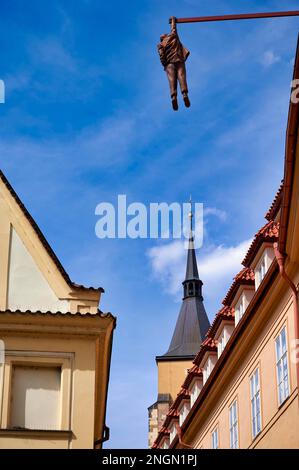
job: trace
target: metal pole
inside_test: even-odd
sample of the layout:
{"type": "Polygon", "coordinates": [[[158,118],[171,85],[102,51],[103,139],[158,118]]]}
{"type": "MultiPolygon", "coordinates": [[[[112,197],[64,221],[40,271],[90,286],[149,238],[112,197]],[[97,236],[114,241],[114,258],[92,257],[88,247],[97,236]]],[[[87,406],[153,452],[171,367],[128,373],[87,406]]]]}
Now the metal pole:
{"type": "MultiPolygon", "coordinates": [[[[239,20],[243,20],[265,18],[271,18],[284,17],[299,16],[299,10],[295,11],[273,12],[258,13],[238,14],[215,16],[194,17],[188,18],[176,18],[176,23],[191,23],[208,22],[216,21],[239,20]]],[[[170,21],[171,23],[171,18],[170,21]]]]}

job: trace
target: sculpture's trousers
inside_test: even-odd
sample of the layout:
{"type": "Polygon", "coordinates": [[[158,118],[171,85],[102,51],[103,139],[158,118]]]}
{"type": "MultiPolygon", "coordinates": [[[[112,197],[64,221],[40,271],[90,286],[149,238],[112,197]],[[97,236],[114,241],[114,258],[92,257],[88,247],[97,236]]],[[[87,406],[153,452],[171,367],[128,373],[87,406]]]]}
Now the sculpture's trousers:
{"type": "Polygon", "coordinates": [[[176,63],[171,63],[166,66],[165,69],[169,81],[170,91],[171,97],[177,96],[177,83],[179,80],[181,92],[184,93],[188,93],[187,81],[186,76],[186,70],[185,63],[183,62],[174,62],[176,63]]]}

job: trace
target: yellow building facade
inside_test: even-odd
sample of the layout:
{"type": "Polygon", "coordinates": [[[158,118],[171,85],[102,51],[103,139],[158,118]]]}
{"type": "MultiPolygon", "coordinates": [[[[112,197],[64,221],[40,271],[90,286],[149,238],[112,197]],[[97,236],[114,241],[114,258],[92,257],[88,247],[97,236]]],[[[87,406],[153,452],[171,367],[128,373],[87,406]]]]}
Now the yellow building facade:
{"type": "Polygon", "coordinates": [[[105,314],[98,309],[103,288],[87,288],[72,282],[36,224],[1,171],[0,173],[0,448],[100,448],[108,436],[108,429],[105,423],[106,407],[113,333],[116,319],[109,313],[105,314]]]}
{"type": "MultiPolygon", "coordinates": [[[[266,217],[266,223],[257,233],[242,263],[242,269],[235,278],[208,332],[172,406],[169,411],[154,444],[153,448],[195,448],[199,449],[236,448],[250,449],[299,448],[299,328],[298,305],[299,265],[299,144],[298,139],[299,117],[298,103],[291,99],[287,126],[284,177],[282,184],[266,217]]],[[[299,54],[297,49],[293,79],[299,79],[299,54]]]]}

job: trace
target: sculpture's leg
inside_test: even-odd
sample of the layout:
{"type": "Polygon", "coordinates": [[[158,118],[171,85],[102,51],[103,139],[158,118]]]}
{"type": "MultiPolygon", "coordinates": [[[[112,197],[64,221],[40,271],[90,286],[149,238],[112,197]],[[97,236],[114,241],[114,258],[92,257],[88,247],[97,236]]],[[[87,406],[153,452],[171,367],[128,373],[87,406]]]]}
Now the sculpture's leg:
{"type": "Polygon", "coordinates": [[[178,81],[177,74],[177,69],[175,65],[173,64],[168,64],[165,68],[167,75],[169,83],[170,91],[172,102],[173,109],[176,110],[178,109],[177,98],[177,79],[178,81]]]}
{"type": "Polygon", "coordinates": [[[181,90],[186,107],[190,107],[190,101],[188,95],[188,90],[186,72],[185,62],[181,62],[176,64],[177,70],[177,74],[180,85],[181,90]]]}

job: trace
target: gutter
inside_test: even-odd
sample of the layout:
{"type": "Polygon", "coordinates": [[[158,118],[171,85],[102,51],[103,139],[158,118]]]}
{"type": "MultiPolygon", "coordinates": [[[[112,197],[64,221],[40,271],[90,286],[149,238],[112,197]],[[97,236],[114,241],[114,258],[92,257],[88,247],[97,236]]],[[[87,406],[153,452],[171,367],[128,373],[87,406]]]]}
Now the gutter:
{"type": "Polygon", "coordinates": [[[179,442],[179,443],[183,448],[188,449],[193,449],[193,446],[187,444],[182,441],[182,432],[181,428],[178,423],[176,423],[176,427],[177,435],[179,442]]]}
{"type": "Polygon", "coordinates": [[[107,403],[108,395],[108,390],[110,378],[111,363],[112,353],[113,336],[116,326],[116,317],[113,317],[113,324],[110,338],[109,342],[108,359],[109,366],[108,364],[108,371],[106,383],[105,400],[104,421],[104,425],[102,435],[103,436],[99,439],[95,440],[94,445],[94,449],[100,449],[102,448],[102,444],[110,439],[110,429],[106,424],[107,403]]]}
{"type": "MultiPolygon", "coordinates": [[[[289,218],[290,204],[292,193],[292,187],[294,175],[294,171],[296,152],[296,146],[298,134],[299,107],[298,102],[294,102],[290,99],[289,113],[286,134],[285,160],[284,177],[283,192],[280,222],[280,232],[278,244],[278,248],[281,253],[284,253],[286,243],[288,220],[289,218]]],[[[299,35],[298,39],[293,77],[293,81],[299,78],[299,35]]]]}

